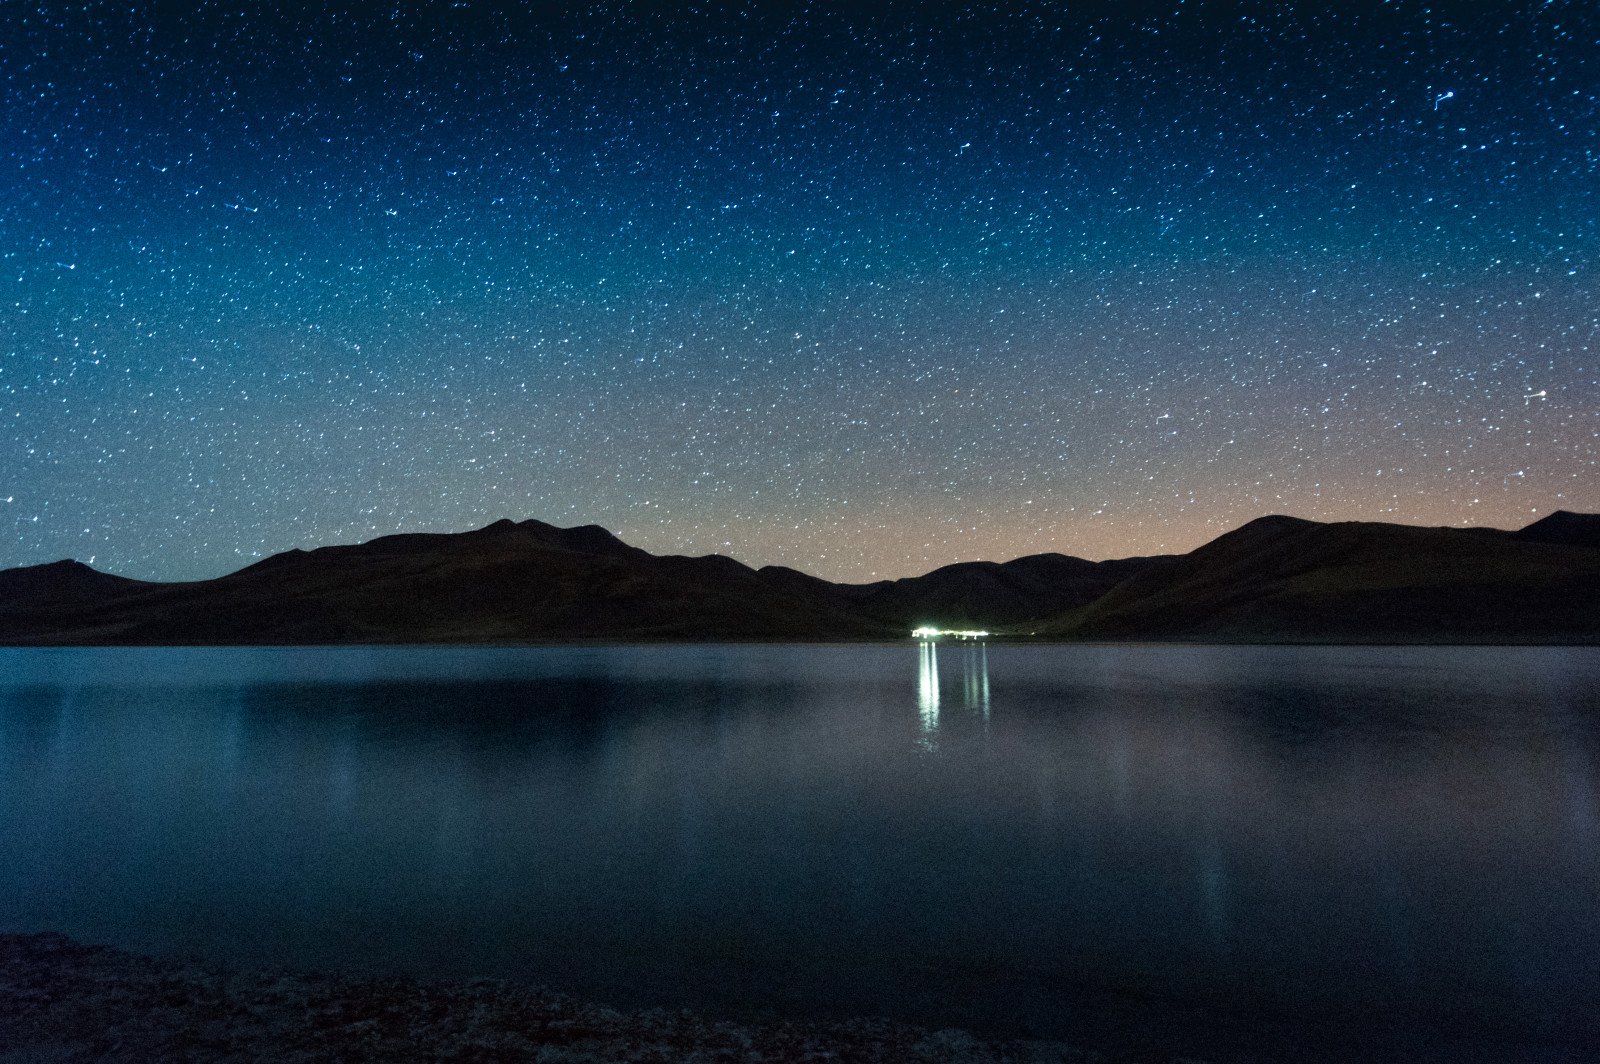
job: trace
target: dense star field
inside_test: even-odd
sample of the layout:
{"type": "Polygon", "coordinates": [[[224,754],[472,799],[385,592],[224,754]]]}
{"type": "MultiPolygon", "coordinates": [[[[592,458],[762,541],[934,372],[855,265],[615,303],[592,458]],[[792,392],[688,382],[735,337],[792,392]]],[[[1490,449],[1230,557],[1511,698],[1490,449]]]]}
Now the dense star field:
{"type": "Polygon", "coordinates": [[[722,553],[852,581],[913,574],[952,561],[1058,551],[1093,558],[1185,550],[1260,514],[1517,528],[1557,509],[1600,511],[1599,22],[1590,3],[1172,4],[981,9],[751,5],[708,12],[619,3],[538,18],[475,2],[276,15],[266,6],[0,5],[0,513],[3,566],[74,557],[125,575],[165,579],[212,577],[267,553],[404,531],[457,531],[502,517],[603,525],[652,552],[722,553]]]}

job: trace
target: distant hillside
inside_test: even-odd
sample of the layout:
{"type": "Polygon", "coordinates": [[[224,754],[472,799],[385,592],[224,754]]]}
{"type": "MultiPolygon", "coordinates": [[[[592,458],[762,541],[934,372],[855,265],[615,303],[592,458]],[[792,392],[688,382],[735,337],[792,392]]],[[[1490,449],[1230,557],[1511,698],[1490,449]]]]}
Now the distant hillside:
{"type": "Polygon", "coordinates": [[[1600,514],[1583,514],[1564,511],[1557,511],[1511,535],[1517,540],[1596,548],[1600,548],[1600,514]]]}
{"type": "Polygon", "coordinates": [[[0,572],[0,642],[15,644],[228,644],[899,639],[917,624],[987,628],[1002,636],[1063,639],[1288,642],[1600,642],[1600,515],[1557,513],[1518,532],[1261,518],[1186,555],[1093,562],[1057,554],[947,566],[919,577],[861,585],[834,584],[782,566],[755,570],[724,556],[656,556],[628,545],[597,525],[563,529],[536,521],[502,522],[461,534],[388,536],[362,544],[289,551],[212,581],[155,584],[104,574],[70,560],[0,572]]]}
{"type": "Polygon", "coordinates": [[[977,562],[952,564],[918,577],[860,585],[835,584],[783,567],[765,567],[758,572],[771,583],[828,601],[837,609],[884,625],[899,635],[924,622],[944,627],[991,628],[1021,625],[1091,603],[1124,580],[1164,558],[1138,558],[1097,562],[1056,554],[1040,554],[1003,563],[977,562]]]}
{"type": "Polygon", "coordinates": [[[1516,533],[1357,522],[1325,524],[1278,516],[1260,518],[1185,555],[1145,569],[1097,600],[1038,626],[1039,634],[1062,638],[1261,642],[1600,642],[1600,548],[1564,543],[1596,520],[1590,515],[1558,514],[1516,533]]]}
{"type": "Polygon", "coordinates": [[[101,602],[122,595],[135,593],[142,589],[160,586],[100,572],[74,560],[63,560],[52,563],[0,571],[0,610],[15,611],[101,602]]]}
{"type": "MultiPolygon", "coordinates": [[[[362,544],[285,552],[216,580],[171,584],[117,583],[54,598],[0,599],[0,640],[16,643],[245,644],[403,642],[487,642],[604,639],[754,639],[863,638],[890,634],[883,627],[839,611],[827,598],[774,587],[751,569],[727,557],[657,557],[627,545],[596,525],[563,530],[534,520],[518,524],[505,520],[476,531],[447,535],[394,535],[362,544]]],[[[0,574],[31,586],[36,568],[0,574]]]]}

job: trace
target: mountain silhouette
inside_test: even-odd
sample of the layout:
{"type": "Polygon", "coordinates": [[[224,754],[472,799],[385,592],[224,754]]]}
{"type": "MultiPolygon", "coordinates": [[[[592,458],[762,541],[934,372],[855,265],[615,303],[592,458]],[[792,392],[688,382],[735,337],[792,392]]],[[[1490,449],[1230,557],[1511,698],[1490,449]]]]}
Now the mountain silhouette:
{"type": "MultiPolygon", "coordinates": [[[[1094,602],[1039,626],[1041,634],[1074,639],[1138,639],[1239,642],[1600,642],[1600,549],[1532,536],[1487,529],[1428,528],[1371,522],[1320,523],[1281,516],[1259,518],[1189,553],[1146,568],[1094,602]]],[[[1565,536],[1582,522],[1557,522],[1555,535],[1565,536]]]]}
{"type": "Polygon", "coordinates": [[[503,521],[463,534],[395,534],[363,543],[284,552],[217,579],[173,584],[130,580],[71,561],[0,571],[0,642],[31,645],[184,644],[499,643],[570,641],[859,640],[907,638],[912,626],[979,627],[1014,638],[1252,642],[1600,642],[1600,516],[1559,512],[1519,531],[1419,527],[1367,522],[1320,523],[1282,516],[1262,517],[1187,554],[1095,562],[1058,554],[950,565],[918,577],[865,584],[835,584],[783,566],[753,569],[725,556],[658,556],[628,545],[598,525],[562,529],[539,521],[503,521]]]}
{"type": "Polygon", "coordinates": [[[1514,533],[1513,538],[1525,541],[1600,548],[1600,514],[1584,514],[1565,511],[1556,511],[1546,517],[1514,533]]]}

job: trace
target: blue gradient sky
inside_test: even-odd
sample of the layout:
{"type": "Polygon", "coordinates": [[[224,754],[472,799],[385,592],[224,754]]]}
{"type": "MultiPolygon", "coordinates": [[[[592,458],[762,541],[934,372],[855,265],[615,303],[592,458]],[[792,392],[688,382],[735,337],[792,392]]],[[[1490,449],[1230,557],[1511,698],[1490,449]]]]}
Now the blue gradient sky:
{"type": "Polygon", "coordinates": [[[469,2],[286,16],[247,7],[0,5],[0,528],[0,566],[75,557],[130,576],[170,579],[216,576],[268,553],[401,531],[460,531],[505,516],[604,525],[653,552],[721,553],[847,580],[909,575],[949,562],[1055,550],[1095,558],[1187,549],[1260,514],[1517,527],[1555,509],[1600,510],[1600,304],[1596,284],[1600,28],[1589,4],[1400,4],[1338,5],[1031,5],[1002,11],[900,6],[723,8],[710,15],[620,3],[536,18],[469,2]]]}

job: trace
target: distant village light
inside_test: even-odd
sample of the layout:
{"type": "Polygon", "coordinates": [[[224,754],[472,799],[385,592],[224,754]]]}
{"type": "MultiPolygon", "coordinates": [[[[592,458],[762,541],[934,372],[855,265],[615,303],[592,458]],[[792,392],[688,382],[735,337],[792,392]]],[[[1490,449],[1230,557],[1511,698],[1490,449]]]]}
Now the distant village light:
{"type": "Polygon", "coordinates": [[[975,639],[987,637],[991,634],[986,631],[962,630],[943,630],[928,626],[914,628],[912,634],[913,638],[921,640],[935,640],[941,637],[951,637],[961,639],[975,639]]]}

